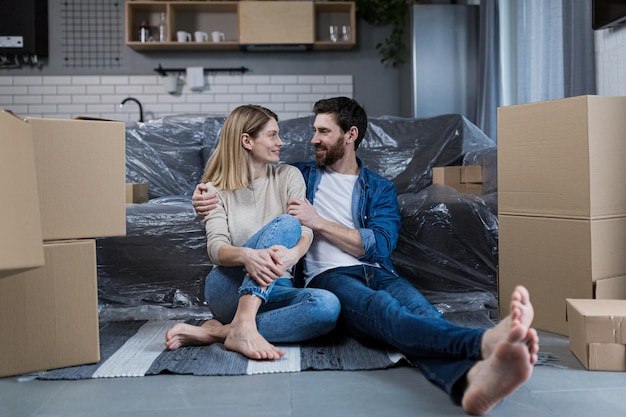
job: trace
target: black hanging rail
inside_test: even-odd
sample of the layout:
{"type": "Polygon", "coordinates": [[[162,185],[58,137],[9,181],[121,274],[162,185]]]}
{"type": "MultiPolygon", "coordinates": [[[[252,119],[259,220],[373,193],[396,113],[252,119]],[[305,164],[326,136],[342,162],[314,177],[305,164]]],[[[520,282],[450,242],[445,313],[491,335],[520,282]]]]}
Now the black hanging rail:
{"type": "MultiPolygon", "coordinates": [[[[204,68],[205,73],[223,72],[234,73],[244,73],[250,70],[244,66],[237,68],[204,68]]],[[[160,63],[158,68],[153,69],[161,76],[165,76],[169,73],[182,73],[186,71],[186,68],[163,68],[160,63]]]]}

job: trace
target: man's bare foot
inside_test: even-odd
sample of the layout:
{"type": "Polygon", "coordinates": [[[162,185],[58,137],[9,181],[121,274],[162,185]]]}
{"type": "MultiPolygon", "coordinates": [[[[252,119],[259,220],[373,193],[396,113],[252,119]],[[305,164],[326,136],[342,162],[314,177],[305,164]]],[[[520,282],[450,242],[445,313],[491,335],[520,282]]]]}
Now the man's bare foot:
{"type": "Polygon", "coordinates": [[[467,374],[467,387],[463,396],[462,405],[467,414],[480,415],[485,414],[506,397],[515,391],[530,378],[538,356],[539,346],[539,340],[536,330],[530,327],[534,316],[534,311],[527,289],[522,286],[517,286],[511,295],[510,314],[493,328],[486,331],[482,343],[482,351],[483,359],[475,364],[467,374]]]}
{"type": "Polygon", "coordinates": [[[531,377],[538,349],[538,337],[535,329],[529,329],[527,333],[520,338],[516,338],[519,332],[513,331],[506,339],[496,343],[492,353],[487,359],[480,361],[470,369],[467,375],[467,386],[462,401],[463,408],[468,414],[477,415],[484,415],[506,397],[514,392],[531,377]]]}
{"type": "Polygon", "coordinates": [[[214,319],[204,322],[201,326],[197,326],[184,323],[177,323],[168,330],[166,334],[166,345],[171,351],[184,346],[199,345],[207,345],[218,342],[223,342],[228,334],[228,326],[221,323],[214,319]]]}
{"type": "Polygon", "coordinates": [[[229,350],[238,352],[251,359],[262,360],[274,360],[278,359],[284,355],[285,351],[277,348],[266,340],[258,331],[255,324],[251,324],[247,321],[239,323],[234,320],[231,324],[230,330],[224,342],[224,346],[229,350]]]}
{"type": "Polygon", "coordinates": [[[524,286],[517,286],[514,290],[511,296],[510,309],[510,313],[493,328],[486,331],[483,337],[481,346],[482,358],[488,358],[492,353],[496,344],[501,341],[510,338],[515,340],[524,338],[530,327],[534,318],[534,310],[530,300],[529,292],[524,286]]]}

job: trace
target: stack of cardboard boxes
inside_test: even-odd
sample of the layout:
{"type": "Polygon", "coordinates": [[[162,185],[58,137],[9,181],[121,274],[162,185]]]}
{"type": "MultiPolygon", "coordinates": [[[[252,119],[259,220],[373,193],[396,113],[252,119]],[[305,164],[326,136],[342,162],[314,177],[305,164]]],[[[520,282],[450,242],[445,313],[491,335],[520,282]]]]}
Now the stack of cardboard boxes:
{"type": "MultiPolygon", "coordinates": [[[[567,299],[588,299],[600,306],[606,298],[626,300],[626,97],[581,96],[558,100],[498,108],[499,273],[500,310],[502,315],[508,313],[509,296],[515,285],[522,284],[529,288],[535,308],[535,327],[566,336],[569,332],[566,311],[567,299]]],[[[624,309],[617,309],[615,314],[624,314],[624,309]]]]}
{"type": "Polygon", "coordinates": [[[126,233],[125,210],[125,127],[123,122],[84,120],[21,119],[6,111],[0,111],[0,186],[3,190],[0,211],[0,340],[0,376],[7,376],[99,361],[98,312],[95,237],[122,236],[126,233]]]}
{"type": "Polygon", "coordinates": [[[432,171],[432,182],[435,184],[447,185],[457,190],[458,192],[479,195],[483,194],[483,185],[482,166],[467,166],[456,166],[434,167],[432,171]]]}

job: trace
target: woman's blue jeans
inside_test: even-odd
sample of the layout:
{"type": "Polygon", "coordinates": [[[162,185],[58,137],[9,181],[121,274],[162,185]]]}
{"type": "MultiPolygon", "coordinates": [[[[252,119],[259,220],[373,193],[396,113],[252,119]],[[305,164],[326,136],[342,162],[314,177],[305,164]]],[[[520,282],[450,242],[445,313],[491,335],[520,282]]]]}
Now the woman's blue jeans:
{"type": "Polygon", "coordinates": [[[465,328],[448,322],[410,282],[382,268],[359,265],[332,269],[315,277],[307,286],[331,291],[340,299],[341,307],[340,324],[353,336],[359,338],[372,339],[389,344],[402,352],[413,365],[419,367],[427,379],[446,391],[458,404],[462,397],[462,392],[457,392],[456,382],[460,382],[469,369],[481,358],[481,342],[485,329],[465,328]]]}
{"type": "MultiPolygon", "coordinates": [[[[323,335],[334,329],[340,312],[340,304],[336,296],[328,291],[311,288],[295,288],[291,278],[280,278],[265,290],[253,279],[246,275],[243,266],[231,267],[215,266],[205,279],[205,298],[215,318],[223,323],[230,323],[235,315],[240,295],[253,293],[264,300],[256,319],[258,331],[264,338],[273,343],[290,343],[303,341],[323,335]]],[[[301,235],[301,225],[295,217],[284,214],[271,221],[247,241],[243,246],[258,249],[265,249],[277,244],[290,248],[296,245],[301,235]]]]}

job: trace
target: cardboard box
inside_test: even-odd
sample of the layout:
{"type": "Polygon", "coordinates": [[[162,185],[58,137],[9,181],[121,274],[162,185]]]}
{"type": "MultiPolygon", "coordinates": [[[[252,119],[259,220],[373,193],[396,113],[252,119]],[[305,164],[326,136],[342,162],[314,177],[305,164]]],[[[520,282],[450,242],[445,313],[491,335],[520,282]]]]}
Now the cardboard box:
{"type": "Polygon", "coordinates": [[[44,244],[45,266],[0,279],[0,364],[0,377],[97,362],[100,361],[95,239],[52,242],[44,244]]]}
{"type": "Polygon", "coordinates": [[[582,219],[598,219],[626,215],[626,142],[624,138],[626,130],[626,96],[580,96],[571,98],[498,108],[498,189],[499,213],[582,219]]]}
{"type": "Polygon", "coordinates": [[[535,310],[534,326],[540,329],[567,336],[567,324],[565,318],[565,299],[570,298],[590,299],[598,296],[594,292],[607,296],[609,285],[615,280],[626,275],[626,217],[598,220],[577,220],[552,218],[499,215],[499,264],[498,285],[501,317],[508,314],[509,295],[516,285],[521,284],[529,289],[535,310]]]}
{"type": "Polygon", "coordinates": [[[609,278],[601,279],[595,281],[595,286],[594,290],[595,298],[600,299],[619,299],[626,300],[626,276],[620,276],[618,277],[609,278]]]}
{"type": "Polygon", "coordinates": [[[483,191],[482,184],[482,166],[447,166],[445,167],[434,167],[432,171],[432,180],[434,184],[448,185],[462,193],[468,193],[480,195],[483,191]]]}
{"type": "Polygon", "coordinates": [[[567,299],[567,317],[570,339],[570,348],[586,369],[606,371],[626,371],[626,300],[602,300],[580,299],[567,299]]]}
{"type": "Polygon", "coordinates": [[[16,116],[9,112],[0,110],[0,188],[2,192],[2,204],[0,204],[0,278],[33,268],[43,266],[44,262],[41,225],[39,211],[39,204],[31,126],[23,122],[16,116]]]}
{"type": "Polygon", "coordinates": [[[148,190],[148,183],[126,183],[126,204],[133,204],[142,203],[148,201],[149,197],[148,190]]]}
{"type": "Polygon", "coordinates": [[[32,127],[43,239],[52,240],[122,236],[126,234],[125,187],[125,126],[124,122],[85,120],[68,120],[31,118],[25,121],[32,127]]]}

